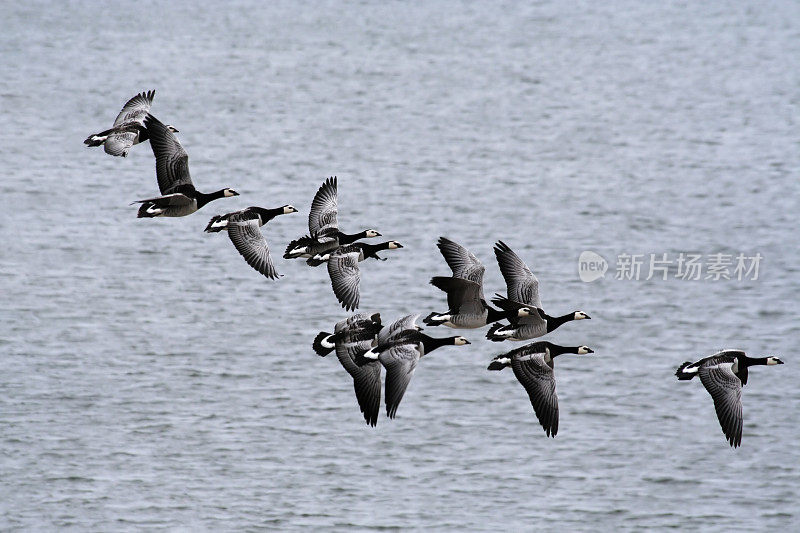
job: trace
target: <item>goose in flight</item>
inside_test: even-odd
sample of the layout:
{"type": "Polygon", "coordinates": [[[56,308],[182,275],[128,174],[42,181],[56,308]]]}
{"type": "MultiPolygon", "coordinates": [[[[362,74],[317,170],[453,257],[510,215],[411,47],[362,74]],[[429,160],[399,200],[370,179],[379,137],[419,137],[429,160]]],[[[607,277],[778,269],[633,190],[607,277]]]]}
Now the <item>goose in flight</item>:
{"type": "Polygon", "coordinates": [[[381,236],[376,230],[370,229],[354,234],[345,234],[338,230],[338,201],[337,180],[335,176],[327,179],[318,190],[313,199],[308,219],[309,235],[301,237],[290,242],[286,249],[283,257],[287,259],[304,258],[311,258],[318,254],[323,254],[333,250],[342,245],[349,244],[363,238],[371,238],[381,236]]]}
{"type": "Polygon", "coordinates": [[[357,402],[367,424],[374,427],[376,425],[380,409],[382,364],[376,360],[367,360],[362,357],[371,347],[382,324],[379,312],[371,315],[359,313],[337,323],[333,333],[321,332],[317,335],[312,345],[315,352],[323,357],[335,350],[338,361],[352,378],[357,402]]]}
{"type": "Polygon", "coordinates": [[[392,240],[377,244],[371,244],[359,242],[340,246],[333,250],[321,254],[317,254],[313,257],[308,259],[307,262],[310,266],[317,266],[326,262],[330,259],[331,255],[355,252],[359,253],[359,262],[363,261],[368,258],[384,261],[387,260],[378,256],[377,253],[383,250],[391,250],[403,248],[403,245],[397,241],[392,240]]]}
{"type": "Polygon", "coordinates": [[[239,196],[238,192],[227,187],[212,193],[203,193],[196,190],[192,182],[188,166],[188,155],[170,129],[150,114],[145,117],[144,122],[156,160],[156,171],[159,188],[162,196],[137,201],[132,203],[141,203],[137,216],[150,218],[159,216],[174,217],[186,216],[195,212],[211,201],[225,197],[239,196]]]}
{"type": "Polygon", "coordinates": [[[227,214],[214,216],[205,229],[206,232],[214,232],[227,231],[229,237],[235,248],[250,266],[263,275],[271,279],[276,279],[280,277],[275,268],[270,255],[268,243],[259,228],[278,215],[294,213],[298,210],[289,204],[273,209],[267,209],[255,206],[227,214]]]}
{"type": "Polygon", "coordinates": [[[586,354],[595,353],[586,346],[567,347],[556,345],[547,341],[537,341],[495,357],[488,366],[488,370],[501,370],[506,367],[511,366],[516,377],[526,390],[535,413],[540,423],[548,437],[555,437],[558,431],[559,415],[557,394],[555,389],[554,364],[554,358],[563,353],[586,354]]]}
{"type": "Polygon", "coordinates": [[[404,247],[396,241],[388,241],[388,242],[376,245],[369,245],[362,243],[355,243],[336,249],[328,255],[327,268],[333,291],[343,308],[349,311],[358,308],[360,299],[360,271],[358,263],[369,257],[377,258],[376,252],[380,250],[397,249],[404,247]]]}
{"type": "Polygon", "coordinates": [[[430,284],[447,293],[448,310],[444,313],[431,313],[424,319],[424,323],[429,326],[444,325],[453,328],[478,328],[499,320],[530,316],[537,311],[525,306],[509,310],[499,310],[486,303],[483,292],[483,279],[485,267],[469,250],[457,243],[444,237],[440,237],[437,246],[453,272],[452,277],[437,276],[432,278],[430,284]]]}
{"type": "Polygon", "coordinates": [[[731,447],[735,448],[741,445],[743,422],[741,396],[742,386],[747,384],[748,376],[748,368],[752,366],[765,365],[769,366],[783,364],[781,360],[773,356],[758,358],[752,358],[746,355],[744,351],[728,349],[719,352],[695,362],[685,362],[676,370],[676,375],[679,380],[691,380],[694,376],[699,375],[701,382],[713,399],[716,412],[721,428],[731,447]]]}
{"type": "MultiPolygon", "coordinates": [[[[150,109],[156,91],[152,90],[138,94],[126,102],[114,122],[112,128],[103,131],[89,136],[84,142],[88,147],[95,147],[103,145],[105,152],[111,155],[126,157],[131,147],[136,144],[143,142],[149,138],[148,132],[144,125],[144,120],[150,109]]],[[[172,132],[179,132],[173,126],[165,126],[172,132]]]]}
{"type": "Polygon", "coordinates": [[[574,320],[591,319],[585,312],[577,311],[562,316],[554,317],[546,314],[542,308],[539,293],[539,281],[516,253],[502,241],[497,241],[494,250],[499,266],[507,286],[507,298],[497,294],[491,301],[506,312],[513,312],[523,306],[527,306],[537,311],[528,316],[511,318],[509,325],[494,324],[487,333],[487,338],[493,341],[513,340],[517,341],[537,338],[551,332],[566,322],[574,320]]]}
{"type": "Polygon", "coordinates": [[[416,323],[418,315],[407,315],[394,323],[383,327],[378,335],[377,345],[362,355],[360,359],[378,361],[386,368],[385,389],[385,397],[387,416],[392,420],[395,416],[399,405],[406,391],[420,358],[442,346],[451,345],[459,346],[470,344],[468,340],[460,336],[441,338],[434,338],[422,333],[416,323]]]}

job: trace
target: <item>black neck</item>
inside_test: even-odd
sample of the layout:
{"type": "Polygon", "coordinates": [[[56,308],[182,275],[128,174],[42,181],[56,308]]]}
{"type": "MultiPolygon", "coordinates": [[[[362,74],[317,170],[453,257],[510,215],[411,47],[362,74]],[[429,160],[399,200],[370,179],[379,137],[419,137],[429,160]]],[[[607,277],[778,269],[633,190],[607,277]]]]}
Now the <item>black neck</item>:
{"type": "Polygon", "coordinates": [[[346,234],[340,231],[337,232],[338,237],[338,241],[340,245],[349,244],[354,242],[359,239],[366,238],[366,230],[359,233],[353,234],[346,234]]]}
{"type": "Polygon", "coordinates": [[[225,193],[225,189],[222,189],[215,192],[206,194],[201,192],[197,191],[195,196],[196,198],[198,209],[202,207],[208,203],[214,200],[224,197],[225,193]]]}
{"type": "Polygon", "coordinates": [[[267,209],[258,207],[254,207],[250,209],[252,209],[258,213],[260,217],[263,224],[279,215],[283,214],[283,207],[272,209],[267,209]]]}
{"type": "Polygon", "coordinates": [[[388,249],[390,241],[385,242],[377,244],[357,243],[363,251],[365,258],[370,257],[376,257],[376,253],[379,251],[388,249]]]}
{"type": "Polygon", "coordinates": [[[545,314],[544,317],[547,323],[547,333],[551,332],[559,327],[566,322],[574,320],[574,313],[570,313],[559,317],[552,317],[545,314]]]}
{"type": "Polygon", "coordinates": [[[760,365],[768,365],[768,357],[757,358],[753,358],[745,356],[743,361],[743,365],[740,361],[740,366],[746,367],[760,365]]]}
{"type": "Polygon", "coordinates": [[[442,346],[450,345],[454,345],[455,336],[449,337],[439,338],[431,337],[423,333],[419,333],[420,339],[424,346],[425,354],[427,354],[438,348],[442,346]]]}
{"type": "Polygon", "coordinates": [[[561,346],[550,343],[549,342],[548,346],[550,353],[551,358],[566,353],[570,353],[577,354],[579,350],[580,346],[571,347],[561,346]]]}

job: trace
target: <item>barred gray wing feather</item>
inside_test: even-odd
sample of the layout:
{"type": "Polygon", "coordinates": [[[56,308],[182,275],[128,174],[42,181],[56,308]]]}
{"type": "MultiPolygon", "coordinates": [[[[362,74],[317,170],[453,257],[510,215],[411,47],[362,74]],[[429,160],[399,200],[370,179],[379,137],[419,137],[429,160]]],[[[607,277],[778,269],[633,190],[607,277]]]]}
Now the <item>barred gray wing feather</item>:
{"type": "Polygon", "coordinates": [[[337,203],[337,177],[331,177],[326,180],[316,193],[312,202],[308,220],[309,229],[312,237],[317,238],[323,236],[330,238],[338,230],[337,213],[338,208],[337,203]]]}
{"type": "Polygon", "coordinates": [[[555,380],[553,370],[544,360],[545,354],[541,352],[524,355],[516,354],[511,357],[511,365],[515,375],[526,391],[537,418],[548,436],[556,437],[558,429],[559,414],[558,407],[558,400],[555,389],[555,380]]]}
{"type": "Polygon", "coordinates": [[[369,320],[369,315],[365,313],[357,313],[336,323],[334,330],[334,333],[339,333],[343,331],[347,330],[351,328],[362,321],[369,320]]]}
{"type": "Polygon", "coordinates": [[[481,288],[481,293],[480,297],[483,298],[482,286],[485,269],[484,265],[477,259],[477,257],[464,247],[457,243],[444,237],[440,237],[437,245],[448,265],[451,269],[454,277],[466,279],[470,280],[478,284],[481,288]]]}
{"type": "Polygon", "coordinates": [[[346,310],[353,310],[359,307],[359,295],[360,273],[358,265],[358,253],[350,253],[342,255],[336,254],[331,256],[327,264],[328,272],[330,277],[333,290],[338,300],[346,310]]]}
{"type": "Polygon", "coordinates": [[[419,352],[414,344],[402,344],[383,351],[379,356],[380,361],[386,369],[385,388],[385,400],[388,418],[394,418],[398,407],[410,382],[420,357],[419,352]]]}
{"type": "Polygon", "coordinates": [[[136,123],[142,124],[150,109],[156,91],[152,90],[147,92],[143,92],[133,97],[125,104],[113,123],[114,127],[127,124],[136,123]]]}
{"type": "Polygon", "coordinates": [[[732,447],[738,447],[741,443],[743,423],[741,396],[742,385],[740,380],[732,371],[732,362],[722,362],[717,364],[705,364],[697,371],[702,383],[713,399],[716,412],[720,425],[728,441],[732,447]]]}
{"type": "Polygon", "coordinates": [[[498,241],[495,246],[494,250],[502,274],[507,286],[507,294],[509,299],[527,304],[536,307],[542,307],[539,295],[539,284],[538,280],[525,263],[519,258],[515,252],[502,241],[498,241]]]}
{"type": "Polygon", "coordinates": [[[480,315],[485,311],[483,297],[483,293],[481,285],[470,280],[454,277],[433,277],[430,283],[441,290],[445,291],[447,295],[448,307],[449,312],[465,315],[480,315]]]}
{"type": "Polygon", "coordinates": [[[383,327],[378,333],[377,344],[382,345],[386,343],[396,336],[407,330],[416,329],[416,322],[420,315],[418,314],[409,314],[383,327]]]}
{"type": "Polygon", "coordinates": [[[165,195],[170,193],[182,186],[189,186],[193,188],[188,166],[188,155],[173,133],[166,126],[153,116],[148,114],[144,121],[149,135],[151,147],[156,159],[156,171],[160,192],[165,195]]]}
{"type": "Polygon", "coordinates": [[[123,156],[133,145],[138,135],[138,133],[131,131],[125,131],[127,132],[111,133],[104,143],[104,151],[109,154],[115,156],[123,156]]]}
{"type": "Polygon", "coordinates": [[[360,355],[362,355],[371,348],[371,341],[361,341],[353,343],[336,342],[336,355],[341,364],[352,378],[357,401],[367,423],[374,427],[377,423],[378,415],[380,410],[381,392],[381,380],[382,366],[379,361],[370,361],[360,367],[354,360],[360,355]]]}
{"type": "Polygon", "coordinates": [[[228,220],[228,234],[231,241],[237,250],[251,267],[263,275],[271,279],[276,279],[280,277],[275,268],[270,255],[268,245],[259,228],[259,220],[249,217],[245,214],[240,212],[232,214],[228,220]]]}
{"type": "Polygon", "coordinates": [[[372,316],[365,313],[358,313],[340,322],[335,326],[334,333],[339,334],[338,341],[345,343],[355,343],[363,341],[368,341],[371,346],[376,334],[376,327],[372,320],[372,316]]]}

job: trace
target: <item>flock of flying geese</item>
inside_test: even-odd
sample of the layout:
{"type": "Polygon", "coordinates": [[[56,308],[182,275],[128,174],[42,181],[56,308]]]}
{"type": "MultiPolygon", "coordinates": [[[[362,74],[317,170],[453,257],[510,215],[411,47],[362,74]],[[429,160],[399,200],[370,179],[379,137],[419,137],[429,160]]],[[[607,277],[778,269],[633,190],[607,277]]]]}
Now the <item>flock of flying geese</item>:
{"type": "MultiPolygon", "coordinates": [[[[500,240],[493,249],[507,289],[506,297],[498,293],[490,300],[496,307],[487,304],[483,290],[484,265],[468,249],[442,236],[437,245],[453,275],[432,277],[430,283],[447,294],[447,310],[431,313],[422,320],[425,326],[473,329],[491,325],[486,337],[495,342],[539,339],[567,322],[591,318],[579,310],[559,317],[546,314],[541,304],[537,278],[515,252],[500,240]]],[[[417,324],[420,314],[408,315],[384,325],[379,314],[357,313],[335,324],[333,333],[320,332],[313,341],[314,352],[323,357],[333,352],[353,380],[357,402],[367,424],[376,426],[380,409],[382,368],[386,370],[385,399],[387,417],[393,419],[421,357],[442,346],[471,344],[462,336],[438,338],[425,334],[417,324]]],[[[137,94],[124,105],[111,128],[88,137],[84,142],[88,147],[103,146],[107,154],[125,157],[133,146],[149,139],[156,161],[156,176],[161,195],[139,201],[138,218],[179,217],[194,213],[213,200],[239,195],[229,187],[208,194],[195,190],[189,171],[187,153],[174,135],[178,130],[149,114],[155,91],[137,94]]],[[[392,240],[372,245],[359,240],[382,236],[371,228],[355,234],[342,233],[338,226],[337,180],[334,176],[323,183],[312,200],[308,221],[309,234],[290,242],[282,256],[286,259],[303,258],[312,268],[326,263],[334,294],[345,310],[352,311],[359,307],[360,263],[369,258],[383,261],[378,252],[403,248],[399,242],[392,240]]],[[[720,425],[731,447],[741,445],[743,415],[740,390],[747,383],[749,366],[784,364],[776,357],[751,358],[739,350],[724,350],[698,361],[683,363],[675,373],[679,380],[690,380],[697,375],[713,399],[720,425]]],[[[554,373],[554,357],[567,353],[583,355],[594,353],[588,346],[562,346],[539,340],[494,357],[487,370],[511,368],[528,395],[534,411],[547,436],[555,437],[558,431],[559,415],[554,373]]],[[[206,233],[226,231],[233,245],[251,267],[269,279],[279,278],[260,227],[279,215],[299,212],[290,204],[271,209],[252,206],[239,211],[214,216],[205,228],[206,233]]]]}

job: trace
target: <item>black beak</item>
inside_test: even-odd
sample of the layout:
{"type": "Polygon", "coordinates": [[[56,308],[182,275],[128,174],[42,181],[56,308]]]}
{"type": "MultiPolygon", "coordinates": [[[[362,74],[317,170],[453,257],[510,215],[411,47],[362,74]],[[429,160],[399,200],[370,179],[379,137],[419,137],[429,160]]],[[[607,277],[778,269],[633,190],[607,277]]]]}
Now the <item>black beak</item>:
{"type": "Polygon", "coordinates": [[[586,353],[594,353],[594,350],[593,350],[589,348],[587,350],[589,351],[586,353]]]}

